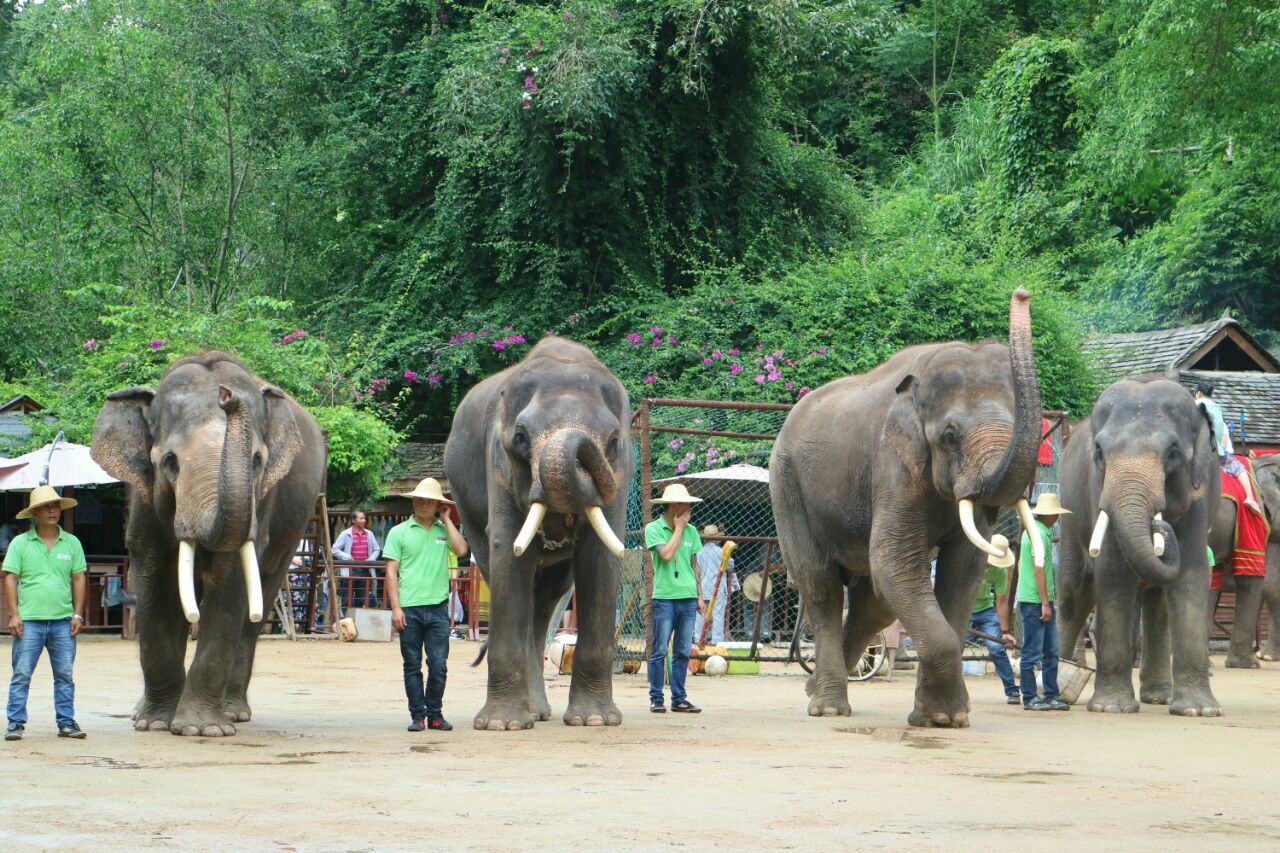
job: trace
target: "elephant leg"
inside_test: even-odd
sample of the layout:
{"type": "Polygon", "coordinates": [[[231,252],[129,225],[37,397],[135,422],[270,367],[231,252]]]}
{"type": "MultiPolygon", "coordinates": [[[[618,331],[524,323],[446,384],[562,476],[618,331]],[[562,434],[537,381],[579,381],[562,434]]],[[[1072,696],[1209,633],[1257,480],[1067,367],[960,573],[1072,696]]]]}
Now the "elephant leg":
{"type": "Polygon", "coordinates": [[[807,564],[803,572],[797,572],[797,583],[807,614],[814,641],[815,662],[814,671],[806,683],[806,691],[810,698],[808,712],[809,716],[849,716],[852,712],[848,699],[848,674],[841,635],[842,625],[841,621],[845,591],[838,566],[826,561],[807,564]]]}
{"type": "Polygon", "coordinates": [[[933,593],[940,612],[957,644],[950,660],[943,658],[941,651],[935,660],[926,660],[933,655],[927,646],[921,650],[922,666],[917,670],[916,708],[909,722],[914,725],[965,727],[969,725],[968,715],[970,708],[968,693],[961,672],[961,655],[975,599],[982,580],[986,558],[964,538],[954,538],[941,543],[937,559],[933,593]]]}
{"type": "MultiPolygon", "coordinates": [[[[528,671],[527,680],[529,692],[528,699],[529,705],[538,721],[549,720],[551,711],[546,692],[543,670],[546,642],[551,620],[560,601],[572,587],[569,561],[538,568],[528,647],[528,671]]],[[[578,665],[578,656],[582,645],[581,636],[574,652],[573,667],[576,672],[578,665]]]]}
{"type": "Polygon", "coordinates": [[[537,548],[532,548],[518,558],[512,553],[511,543],[515,537],[513,533],[493,536],[488,577],[491,589],[490,629],[488,643],[488,674],[486,703],[472,721],[477,730],[510,731],[532,728],[536,720],[534,709],[529,705],[530,651],[535,581],[537,574],[537,548]]]}
{"type": "Polygon", "coordinates": [[[1065,657],[1081,664],[1085,664],[1085,649],[1082,636],[1083,629],[1094,606],[1094,588],[1092,566],[1088,564],[1081,548],[1068,536],[1064,536],[1059,549],[1058,562],[1055,566],[1055,578],[1057,613],[1057,624],[1061,649],[1065,657]]]}
{"type": "Polygon", "coordinates": [[[857,669],[868,644],[886,627],[893,623],[895,617],[882,601],[876,597],[867,579],[863,579],[849,589],[849,610],[844,629],[844,652],[846,672],[851,676],[857,674],[857,669]]]}
{"type": "Polygon", "coordinates": [[[1197,551],[1192,547],[1185,552],[1182,576],[1166,589],[1172,653],[1173,694],[1170,706],[1170,714],[1186,716],[1222,716],[1222,710],[1211,690],[1209,681],[1208,624],[1205,613],[1208,576],[1207,559],[1204,555],[1204,548],[1197,551]]]}
{"type": "MultiPolygon", "coordinates": [[[[262,624],[245,621],[239,638],[236,656],[229,679],[224,700],[224,715],[232,722],[248,722],[252,717],[252,711],[247,699],[247,692],[253,669],[257,641],[261,634],[262,624]]],[[[260,563],[264,567],[275,567],[264,575],[262,582],[264,597],[264,614],[269,614],[278,591],[284,581],[288,562],[296,545],[290,544],[276,547],[269,545],[260,563]]],[[[296,543],[297,536],[283,537],[285,542],[296,543]]]]}
{"type": "Polygon", "coordinates": [[[224,701],[230,676],[247,619],[245,592],[238,554],[213,554],[204,586],[196,652],[188,674],[182,696],[169,729],[175,735],[214,737],[234,735],[237,729],[224,715],[224,701]]]}
{"type": "Polygon", "coordinates": [[[1163,588],[1150,588],[1139,593],[1142,609],[1142,635],[1143,645],[1139,678],[1141,703],[1167,705],[1171,700],[1173,691],[1172,676],[1170,665],[1170,629],[1166,594],[1163,588]]]}
{"type": "Polygon", "coordinates": [[[578,644],[575,651],[568,706],[563,718],[565,725],[612,726],[621,725],[622,715],[612,697],[612,670],[617,599],[617,588],[620,563],[595,536],[584,536],[577,547],[572,566],[577,593],[578,621],[578,644]]]}
{"type": "Polygon", "coordinates": [[[1280,544],[1267,544],[1267,573],[1263,586],[1262,594],[1269,616],[1267,640],[1256,656],[1265,661],[1273,661],[1280,660],[1280,544]]]}
{"type": "Polygon", "coordinates": [[[1117,546],[1107,541],[1095,568],[1097,607],[1095,627],[1097,666],[1094,692],[1087,705],[1089,711],[1116,713],[1136,713],[1140,707],[1134,695],[1132,677],[1137,611],[1137,581],[1132,572],[1123,569],[1122,559],[1117,546]]]}
{"type": "Polygon", "coordinates": [[[1240,576],[1235,577],[1236,591],[1234,616],[1230,647],[1225,664],[1227,668],[1258,668],[1260,664],[1253,654],[1265,578],[1256,576],[1240,576]]]}
{"type": "Polygon", "coordinates": [[[147,549],[130,544],[131,551],[134,555],[134,574],[140,659],[143,672],[144,692],[133,713],[135,730],[168,731],[183,693],[186,677],[184,666],[189,627],[181,608],[177,588],[176,565],[172,558],[159,557],[147,549]],[[154,568],[144,572],[143,567],[154,568]]]}

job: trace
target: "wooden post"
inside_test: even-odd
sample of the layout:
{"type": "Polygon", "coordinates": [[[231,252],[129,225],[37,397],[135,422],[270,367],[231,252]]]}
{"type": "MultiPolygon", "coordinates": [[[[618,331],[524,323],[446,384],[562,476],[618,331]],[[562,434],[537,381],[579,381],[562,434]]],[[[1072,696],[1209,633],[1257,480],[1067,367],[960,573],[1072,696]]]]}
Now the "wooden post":
{"type": "MultiPolygon", "coordinates": [[[[640,525],[641,531],[641,562],[643,583],[647,602],[652,602],[653,588],[653,567],[648,549],[644,547],[644,529],[652,519],[650,421],[651,412],[650,400],[641,400],[640,411],[641,451],[641,495],[642,513],[640,525]]],[[[646,659],[652,654],[653,634],[652,605],[647,603],[643,610],[645,618],[646,639],[645,654],[646,659]]]]}

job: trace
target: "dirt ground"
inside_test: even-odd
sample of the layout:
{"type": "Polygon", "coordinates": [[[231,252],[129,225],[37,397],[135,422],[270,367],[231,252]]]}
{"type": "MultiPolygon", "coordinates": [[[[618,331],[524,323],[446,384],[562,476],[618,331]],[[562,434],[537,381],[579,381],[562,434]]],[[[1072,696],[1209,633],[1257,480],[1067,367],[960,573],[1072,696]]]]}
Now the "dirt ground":
{"type": "Polygon", "coordinates": [[[107,638],[82,641],[76,666],[78,720],[90,736],[81,742],[55,738],[49,669],[43,660],[33,684],[26,740],[1,744],[0,849],[140,850],[147,849],[330,851],[397,850],[833,849],[1012,849],[1274,848],[1279,845],[1280,665],[1256,671],[1225,670],[1217,656],[1213,689],[1228,713],[1222,719],[1179,719],[1151,706],[1134,716],[1028,712],[1004,704],[998,679],[969,677],[973,727],[958,732],[907,728],[914,677],[851,685],[852,718],[810,720],[804,713],[803,677],[795,666],[759,676],[690,677],[689,696],[707,710],[699,716],[648,713],[645,676],[617,676],[614,693],[627,718],[619,729],[578,729],[561,724],[569,678],[548,675],[553,720],[518,733],[476,732],[470,720],[483,701],[484,669],[470,669],[475,644],[455,640],[444,712],[458,726],[453,733],[407,733],[398,648],[389,644],[263,640],[251,696],[255,717],[228,739],[188,739],[133,731],[128,717],[141,685],[136,644],[107,638]]]}

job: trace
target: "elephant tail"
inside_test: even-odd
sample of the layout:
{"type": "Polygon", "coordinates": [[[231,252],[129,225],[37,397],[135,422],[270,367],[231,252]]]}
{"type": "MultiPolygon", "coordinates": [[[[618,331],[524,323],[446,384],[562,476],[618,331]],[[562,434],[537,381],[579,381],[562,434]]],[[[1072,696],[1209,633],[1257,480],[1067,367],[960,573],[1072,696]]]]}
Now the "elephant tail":
{"type": "Polygon", "coordinates": [[[481,645],[477,655],[473,662],[469,666],[474,667],[479,666],[486,656],[488,643],[487,638],[481,645]]]}

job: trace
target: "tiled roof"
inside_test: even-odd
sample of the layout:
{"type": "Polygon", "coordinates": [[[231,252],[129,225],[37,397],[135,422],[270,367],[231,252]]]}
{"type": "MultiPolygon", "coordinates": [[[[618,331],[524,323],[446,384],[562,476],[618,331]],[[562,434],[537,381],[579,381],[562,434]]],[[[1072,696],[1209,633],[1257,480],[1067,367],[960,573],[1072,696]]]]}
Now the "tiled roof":
{"type": "Polygon", "coordinates": [[[1085,353],[1109,379],[1132,378],[1146,373],[1170,371],[1177,368],[1201,346],[1226,326],[1240,326],[1233,318],[1222,318],[1211,322],[1157,331],[1094,336],[1083,343],[1085,353]]]}
{"type": "Polygon", "coordinates": [[[403,474],[399,479],[416,482],[427,477],[444,478],[443,462],[445,445],[440,443],[405,442],[396,447],[393,453],[397,460],[396,471],[403,470],[403,474]]]}
{"type": "Polygon", "coordinates": [[[1238,423],[1240,416],[1244,414],[1244,433],[1250,443],[1280,445],[1280,374],[1251,372],[1201,371],[1179,371],[1179,381],[1190,390],[1199,381],[1210,381],[1214,387],[1213,400],[1218,403],[1238,445],[1238,423]]]}

